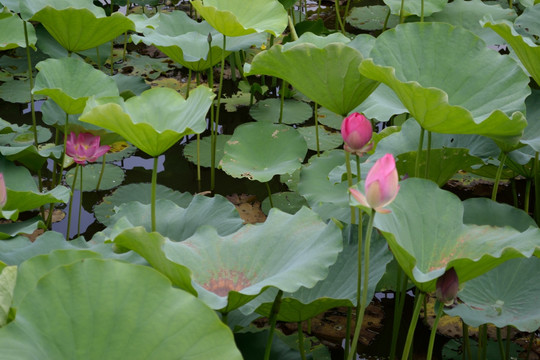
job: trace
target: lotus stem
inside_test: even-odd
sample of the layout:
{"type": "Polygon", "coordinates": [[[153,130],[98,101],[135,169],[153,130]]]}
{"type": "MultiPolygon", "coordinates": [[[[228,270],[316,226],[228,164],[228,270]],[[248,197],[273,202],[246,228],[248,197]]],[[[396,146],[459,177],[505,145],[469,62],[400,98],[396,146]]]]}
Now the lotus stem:
{"type": "Polygon", "coordinates": [[[96,187],[96,191],[99,191],[100,185],[102,181],[103,175],[105,170],[106,160],[106,154],[104,154],[102,158],[102,165],[100,173],[96,187]]]}
{"type": "Polygon", "coordinates": [[[390,15],[391,15],[391,11],[390,8],[389,8],[383,24],[382,32],[384,32],[387,28],[388,23],[390,15]]]}
{"type": "MultiPolygon", "coordinates": [[[[223,35],[223,43],[221,63],[221,67],[218,92],[216,108],[215,126],[211,140],[211,150],[212,154],[211,159],[212,164],[211,165],[212,170],[214,173],[214,177],[211,186],[211,190],[213,191],[215,187],[215,170],[216,154],[217,134],[219,126],[220,107],[220,103],[222,92],[223,82],[223,78],[225,59],[226,37],[227,36],[223,35]]],[[[211,53],[211,46],[210,51],[211,53]]]]}
{"type": "MultiPolygon", "coordinates": [[[[212,192],[215,186],[215,160],[214,141],[214,137],[216,136],[215,132],[217,131],[217,126],[215,126],[215,121],[213,101],[210,110],[211,115],[210,118],[210,122],[211,144],[211,181],[210,188],[212,192]]],[[[209,59],[211,65],[213,63],[212,54],[212,37],[210,32],[208,37],[209,55],[209,59]]],[[[211,90],[213,87],[213,68],[214,67],[210,66],[209,70],[208,79],[208,84],[211,90]]]]}
{"type": "Polygon", "coordinates": [[[463,357],[469,360],[471,360],[472,359],[471,352],[469,337],[468,325],[462,320],[463,336],[463,341],[464,339],[463,346],[464,348],[463,353],[463,357]]]}
{"type": "Polygon", "coordinates": [[[317,15],[317,19],[320,19],[320,12],[321,4],[322,0],[318,0],[317,15]]]}
{"type": "Polygon", "coordinates": [[[516,179],[511,179],[511,182],[513,206],[517,208],[519,207],[518,196],[517,192],[516,179]]]}
{"type": "MultiPolygon", "coordinates": [[[[421,11],[420,22],[424,22],[424,0],[421,0],[421,11]]],[[[512,0],[508,0],[510,1],[512,0]]]]}
{"type": "Polygon", "coordinates": [[[498,167],[493,187],[492,193],[491,200],[496,201],[497,194],[500,180],[502,175],[502,173],[507,156],[507,152],[502,152],[502,155],[500,161],[499,167],[498,167]]]}
{"type": "Polygon", "coordinates": [[[335,0],[336,19],[337,23],[335,24],[340,26],[336,26],[336,30],[340,30],[341,29],[342,34],[345,35],[345,30],[343,22],[341,18],[339,4],[339,0],[335,0]]]}
{"type": "Polygon", "coordinates": [[[351,328],[352,310],[352,306],[348,306],[347,309],[346,328],[345,341],[344,354],[344,358],[345,360],[349,357],[348,356],[350,350],[350,346],[351,338],[350,339],[351,333],[351,328]]]}
{"type": "Polygon", "coordinates": [[[264,360],[269,360],[270,356],[274,333],[278,315],[281,303],[281,299],[283,294],[283,290],[279,290],[274,300],[271,310],[269,321],[270,325],[269,334],[265,350],[264,360]]]}
{"type": "Polygon", "coordinates": [[[405,19],[404,12],[404,4],[405,0],[401,0],[400,11],[399,15],[400,17],[400,24],[403,23],[404,23],[404,17],[405,19]]]}
{"type": "MultiPolygon", "coordinates": [[[[125,62],[126,60],[127,41],[127,31],[125,31],[124,36],[123,50],[122,61],[125,62]]],[[[130,2],[131,1],[127,0],[126,5],[126,16],[127,16],[129,12],[130,2]]],[[[143,5],[143,9],[144,11],[144,7],[143,5]]]]}
{"type": "Polygon", "coordinates": [[[72,208],[74,191],[78,173],[79,164],[76,164],[74,176],[72,184],[72,186],[69,203],[68,210],[68,218],[66,234],[66,240],[70,240],[70,229],[72,212],[72,208]]]}
{"type": "Polygon", "coordinates": [[[438,305],[438,308],[436,316],[434,320],[433,326],[431,331],[426,359],[427,360],[431,360],[432,358],[434,344],[437,331],[438,324],[443,312],[444,306],[444,305],[437,300],[435,306],[436,309],[438,305]]]}
{"type": "Polygon", "coordinates": [[[418,147],[416,156],[415,167],[415,177],[419,177],[420,175],[420,163],[423,146],[424,134],[424,130],[421,126],[420,130],[420,134],[418,147]]]}
{"type": "Polygon", "coordinates": [[[506,346],[505,353],[506,359],[510,359],[510,347],[511,339],[510,341],[511,333],[511,328],[508,324],[506,327],[506,346]]]}
{"type": "Polygon", "coordinates": [[[500,354],[501,358],[499,359],[504,360],[506,360],[505,352],[505,348],[503,344],[501,332],[501,330],[498,326],[496,329],[497,340],[500,354]]]}
{"type": "Polygon", "coordinates": [[[158,157],[154,157],[153,170],[152,174],[151,195],[151,220],[152,232],[156,232],[156,191],[158,163],[158,157]]]}
{"type": "MultiPolygon", "coordinates": [[[[351,348],[348,359],[351,360],[355,357],[357,345],[363,321],[364,313],[367,306],[367,298],[369,279],[369,265],[370,255],[369,257],[370,250],[371,236],[373,228],[373,222],[375,215],[372,211],[369,215],[368,227],[367,227],[364,251],[364,263],[363,276],[362,289],[358,288],[357,293],[362,290],[362,294],[360,302],[360,309],[357,308],[357,319],[351,348]]],[[[361,277],[360,269],[362,264],[359,261],[358,266],[359,272],[357,277],[361,277]]],[[[361,253],[361,246],[359,243],[358,252],[361,253]]]]}
{"type": "Polygon", "coordinates": [[[297,323],[298,327],[298,337],[299,349],[300,355],[302,360],[306,360],[306,356],[304,346],[304,339],[302,327],[302,322],[300,321],[297,323]]]}
{"type": "Polygon", "coordinates": [[[111,66],[110,71],[110,75],[113,76],[114,74],[114,40],[111,40],[111,46],[110,63],[111,66]]]}
{"type": "Polygon", "coordinates": [[[429,169],[431,150],[432,137],[432,133],[431,131],[427,131],[428,137],[427,145],[426,162],[426,166],[425,171],[424,178],[428,179],[429,177],[429,169]]]}
{"type": "Polygon", "coordinates": [[[524,205],[524,210],[527,214],[529,211],[530,196],[531,190],[532,179],[527,179],[526,184],[525,192],[524,205]]]}
{"type": "Polygon", "coordinates": [[[272,194],[269,184],[269,182],[265,182],[266,188],[267,188],[268,196],[270,203],[271,208],[275,207],[274,206],[272,198],[272,194]]]}
{"type": "Polygon", "coordinates": [[[186,92],[186,101],[189,97],[190,89],[191,80],[192,76],[192,71],[190,68],[188,71],[187,85],[186,92]]]}
{"type": "Polygon", "coordinates": [[[412,346],[412,342],[421,307],[426,293],[420,291],[418,295],[415,299],[415,305],[413,315],[410,323],[406,340],[402,356],[401,359],[407,359],[412,346]]]}
{"type": "Polygon", "coordinates": [[[391,348],[390,351],[390,359],[395,359],[395,356],[399,331],[401,324],[401,318],[403,311],[406,295],[408,280],[407,276],[399,265],[396,276],[396,290],[395,297],[393,327],[391,348]]]}
{"type": "Polygon", "coordinates": [[[294,23],[290,16],[288,17],[289,23],[289,27],[293,41],[298,40],[298,36],[295,29],[294,23]]]}
{"type": "Polygon", "coordinates": [[[279,124],[282,124],[283,112],[284,103],[285,95],[287,84],[287,83],[284,78],[282,81],[282,85],[280,97],[280,109],[279,120],[279,124]]]}
{"type": "MultiPolygon", "coordinates": [[[[345,150],[344,149],[345,157],[345,163],[347,171],[347,176],[348,188],[352,187],[352,174],[350,160],[350,153],[345,150]]],[[[356,220],[355,212],[355,208],[354,206],[350,206],[351,212],[351,224],[354,224],[356,220]]]]}
{"type": "MultiPolygon", "coordinates": [[[[528,346],[527,347],[527,351],[525,359],[529,359],[531,357],[529,357],[531,352],[535,337],[535,333],[534,331],[530,333],[528,346]]],[[[507,340],[508,342],[508,337],[507,340]]],[[[507,347],[509,347],[508,345],[507,347]]]]}
{"type": "Polygon", "coordinates": [[[314,113],[315,125],[316,143],[316,147],[317,157],[320,157],[320,153],[319,134],[318,113],[318,105],[315,101],[314,106],[314,113]]]}
{"type": "Polygon", "coordinates": [[[197,156],[196,154],[197,160],[197,178],[198,188],[198,192],[201,192],[202,190],[201,170],[200,161],[200,143],[201,141],[200,134],[196,134],[196,140],[197,156]]]}
{"type": "Polygon", "coordinates": [[[540,224],[540,171],[539,152],[535,152],[535,156],[533,168],[534,174],[535,197],[535,211],[534,213],[537,224],[540,224]]]}
{"type": "Polygon", "coordinates": [[[77,237],[81,236],[80,235],[80,230],[81,214],[82,210],[83,192],[83,166],[81,166],[80,171],[80,192],[79,211],[78,216],[77,233],[77,237]]]}

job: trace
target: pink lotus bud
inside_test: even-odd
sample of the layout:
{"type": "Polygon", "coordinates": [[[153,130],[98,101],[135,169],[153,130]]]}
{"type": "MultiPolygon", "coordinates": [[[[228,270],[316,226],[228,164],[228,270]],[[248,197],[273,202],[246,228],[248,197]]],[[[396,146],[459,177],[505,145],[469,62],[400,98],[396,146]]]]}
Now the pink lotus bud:
{"type": "Polygon", "coordinates": [[[3,175],[3,173],[0,173],[0,209],[6,204],[7,200],[7,191],[3,175]]]}
{"type": "Polygon", "coordinates": [[[359,192],[357,189],[351,188],[349,190],[355,199],[359,202],[361,206],[373,209],[378,212],[383,213],[389,213],[390,211],[383,208],[392,202],[396,197],[399,190],[399,179],[394,159],[392,154],[387,154],[377,160],[368,173],[365,183],[365,195],[359,192]]]}
{"type": "Polygon", "coordinates": [[[108,145],[100,146],[100,136],[95,136],[89,133],[80,133],[77,135],[71,131],[66,142],[66,154],[71,157],[76,163],[84,165],[87,162],[94,162],[101,156],[108,152],[110,148],[108,145]]]}
{"type": "Polygon", "coordinates": [[[437,300],[445,305],[445,306],[449,306],[453,304],[459,290],[459,280],[456,272],[453,268],[449,268],[442,276],[437,279],[436,286],[436,294],[437,300]]]}
{"type": "Polygon", "coordinates": [[[371,123],[363,114],[353,113],[345,118],[342,123],[341,132],[343,139],[345,143],[344,148],[348,152],[360,155],[370,150],[373,146],[370,142],[373,131],[371,123]]]}

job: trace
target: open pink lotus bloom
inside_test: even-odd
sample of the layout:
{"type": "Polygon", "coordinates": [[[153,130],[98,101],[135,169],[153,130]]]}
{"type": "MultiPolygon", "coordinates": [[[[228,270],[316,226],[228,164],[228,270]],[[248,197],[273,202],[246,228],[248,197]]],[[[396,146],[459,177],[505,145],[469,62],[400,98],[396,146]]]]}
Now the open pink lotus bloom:
{"type": "Polygon", "coordinates": [[[1,208],[6,204],[7,200],[7,191],[3,175],[3,173],[0,173],[0,208],[1,208]]]}
{"type": "Polygon", "coordinates": [[[66,144],[66,154],[71,157],[76,163],[84,165],[87,162],[94,162],[101,156],[108,152],[111,146],[106,145],[100,146],[100,136],[95,136],[89,133],[80,133],[76,136],[75,133],[71,132],[68,137],[66,144]]]}
{"type": "Polygon", "coordinates": [[[389,213],[390,211],[384,207],[390,204],[396,197],[399,190],[399,179],[394,158],[392,154],[387,154],[375,162],[368,174],[365,183],[365,195],[356,189],[350,188],[349,190],[353,196],[362,206],[370,208],[381,213],[389,213]]]}
{"type": "Polygon", "coordinates": [[[344,149],[349,152],[358,155],[360,155],[372,149],[373,145],[370,141],[371,140],[373,131],[371,123],[363,114],[353,113],[345,118],[342,123],[341,129],[341,133],[345,144],[344,149]]]}

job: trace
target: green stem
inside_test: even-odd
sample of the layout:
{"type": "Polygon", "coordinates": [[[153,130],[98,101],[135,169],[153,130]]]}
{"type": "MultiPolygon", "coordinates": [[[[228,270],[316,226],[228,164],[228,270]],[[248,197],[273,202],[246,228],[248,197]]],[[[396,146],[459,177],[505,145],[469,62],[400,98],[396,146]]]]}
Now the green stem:
{"type": "Polygon", "coordinates": [[[198,192],[201,192],[202,188],[201,168],[200,163],[200,145],[201,139],[200,134],[196,134],[196,142],[197,156],[196,154],[197,160],[197,178],[198,188],[198,192]]]}
{"type": "Polygon", "coordinates": [[[336,31],[337,30],[341,29],[342,34],[345,35],[345,30],[342,19],[341,18],[339,4],[339,0],[336,0],[335,2],[336,18],[338,25],[339,23],[339,28],[336,27],[336,31]]]}
{"type": "Polygon", "coordinates": [[[533,168],[534,174],[535,197],[535,204],[534,217],[538,225],[539,223],[540,225],[540,171],[539,152],[535,152],[535,156],[533,168]]]}
{"type": "Polygon", "coordinates": [[[268,182],[265,182],[266,188],[267,188],[268,196],[271,208],[273,208],[274,207],[272,199],[272,193],[268,182]]]}
{"type": "Polygon", "coordinates": [[[513,201],[513,206],[517,208],[519,207],[518,196],[517,191],[516,180],[515,178],[511,180],[512,195],[513,201]]]}
{"type": "Polygon", "coordinates": [[[502,339],[501,330],[498,326],[496,329],[497,339],[499,350],[501,358],[499,359],[503,360],[506,360],[505,351],[502,339]]]}
{"type": "MultiPolygon", "coordinates": [[[[122,61],[125,62],[126,60],[127,41],[127,30],[124,34],[123,52],[122,61]]],[[[129,12],[130,2],[131,1],[127,0],[126,5],[126,16],[127,16],[129,12]]],[[[144,6],[143,4],[143,8],[144,10],[144,6]]]]}
{"type": "Polygon", "coordinates": [[[507,153],[503,152],[500,160],[500,164],[497,170],[492,192],[491,200],[496,201],[497,194],[500,180],[502,175],[502,171],[504,167],[505,161],[507,157],[507,153]]]}
{"type": "Polygon", "coordinates": [[[282,295],[283,295],[283,291],[279,290],[275,298],[273,303],[269,320],[270,327],[269,334],[265,350],[264,360],[269,360],[270,356],[274,333],[277,320],[277,316],[280,308],[282,295]]]}
{"type": "Polygon", "coordinates": [[[421,0],[421,13],[420,22],[424,22],[424,0],[421,0]]]}
{"type": "Polygon", "coordinates": [[[111,46],[110,63],[111,66],[110,71],[110,75],[113,76],[114,74],[114,40],[115,39],[111,40],[111,46]]]}
{"type": "MultiPolygon", "coordinates": [[[[210,108],[210,123],[211,143],[211,147],[213,147],[214,141],[213,143],[213,139],[215,135],[215,129],[214,106],[212,102],[212,106],[210,108]]],[[[211,190],[213,190],[215,185],[215,152],[211,150],[211,182],[210,186],[211,190]]],[[[211,67],[209,70],[209,84],[210,88],[212,88],[213,80],[213,70],[211,67]]],[[[210,58],[211,60],[211,55],[210,58]]]]}
{"type": "Polygon", "coordinates": [[[386,31],[388,24],[389,18],[391,14],[391,11],[389,7],[388,10],[388,11],[384,21],[383,26],[382,32],[386,31]]]}
{"type": "Polygon", "coordinates": [[[404,4],[405,0],[401,0],[400,10],[399,14],[400,18],[400,24],[403,23],[404,23],[404,17],[405,19],[404,12],[404,4]]]}
{"type": "Polygon", "coordinates": [[[192,77],[192,71],[190,68],[188,71],[187,85],[186,92],[186,101],[189,97],[190,92],[190,88],[192,77]]]}
{"type": "Polygon", "coordinates": [[[70,197],[68,209],[68,218],[66,236],[66,240],[70,240],[70,228],[71,224],[72,208],[74,191],[78,173],[79,164],[76,164],[73,182],[70,197]]]}
{"type": "Polygon", "coordinates": [[[396,350],[397,346],[397,342],[399,331],[401,324],[401,319],[403,311],[406,295],[408,280],[407,276],[398,265],[398,269],[396,273],[396,289],[394,307],[394,314],[392,336],[392,340],[390,354],[390,359],[395,359],[396,350]]]}
{"type": "Polygon", "coordinates": [[[407,359],[412,346],[412,342],[421,307],[426,293],[420,292],[419,293],[415,300],[415,305],[409,328],[402,356],[401,359],[407,359]]]}
{"type": "Polygon", "coordinates": [[[429,177],[429,169],[431,148],[432,136],[432,132],[430,131],[427,132],[428,136],[427,146],[426,159],[426,166],[425,171],[424,178],[428,179],[429,177]]]}
{"type": "Polygon", "coordinates": [[[424,136],[424,129],[420,127],[420,134],[418,147],[416,156],[415,167],[415,177],[419,177],[420,175],[420,162],[422,153],[424,136]]]}
{"type": "MultiPolygon", "coordinates": [[[[506,342],[505,357],[506,359],[510,359],[510,355],[511,333],[511,328],[510,326],[506,326],[506,342]]],[[[529,357],[525,358],[528,359],[528,358],[529,357]]]]}
{"type": "Polygon", "coordinates": [[[282,83],[282,85],[280,97],[280,109],[279,120],[279,124],[282,124],[283,111],[285,95],[285,90],[288,85],[286,81],[283,78],[282,83]]]}
{"type": "Polygon", "coordinates": [[[479,332],[478,339],[479,337],[478,344],[478,358],[479,360],[486,359],[487,353],[487,324],[484,324],[479,327],[479,332]]]}
{"type": "Polygon", "coordinates": [[[438,324],[443,312],[444,306],[444,305],[437,300],[435,306],[436,309],[438,304],[438,308],[435,320],[434,321],[430,336],[428,350],[426,358],[426,360],[431,360],[432,358],[434,344],[437,331],[438,324]]]}
{"type": "Polygon", "coordinates": [[[350,350],[351,332],[350,334],[351,327],[352,311],[352,307],[348,305],[347,309],[346,330],[345,338],[344,359],[346,360],[348,356],[350,350]]]}
{"type": "MultiPolygon", "coordinates": [[[[351,348],[348,359],[351,360],[355,357],[358,340],[363,321],[364,313],[367,306],[367,298],[369,279],[369,262],[370,258],[369,254],[370,250],[371,236],[373,228],[373,222],[375,215],[373,212],[369,214],[369,218],[364,249],[364,263],[363,276],[362,289],[358,288],[357,292],[363,291],[360,303],[360,307],[357,311],[357,319],[351,348]]],[[[361,277],[360,269],[362,264],[358,262],[358,268],[359,270],[358,277],[361,277]]],[[[358,252],[361,253],[361,246],[358,246],[358,252]]]]}
{"type": "Polygon", "coordinates": [[[293,41],[298,40],[298,36],[295,29],[294,23],[290,16],[288,18],[289,23],[289,27],[293,41]]]}
{"type": "Polygon", "coordinates": [[[223,323],[223,324],[228,325],[228,314],[230,313],[226,312],[222,312],[221,315],[221,319],[223,323]]]}
{"type": "MultiPolygon", "coordinates": [[[[350,160],[350,153],[345,150],[344,149],[345,155],[345,161],[347,172],[347,176],[348,188],[352,187],[352,174],[350,160]]],[[[351,206],[351,224],[354,224],[356,220],[355,211],[355,207],[351,206]]]]}
{"type": "Polygon", "coordinates": [[[297,323],[298,327],[298,337],[299,349],[300,355],[302,360],[306,360],[306,357],[304,345],[304,339],[302,327],[302,322],[300,321],[297,323]]]}
{"type": "Polygon", "coordinates": [[[527,214],[529,211],[530,195],[531,191],[531,187],[532,181],[531,179],[527,179],[526,184],[524,202],[524,210],[527,214]]]}
{"type": "Polygon", "coordinates": [[[82,209],[83,193],[83,166],[81,166],[80,169],[80,192],[79,211],[78,216],[77,233],[77,237],[81,236],[80,235],[80,226],[82,209]]]}
{"type": "MultiPolygon", "coordinates": [[[[527,351],[525,359],[530,359],[530,355],[535,338],[535,332],[531,332],[530,336],[529,337],[529,341],[527,349],[527,351]]],[[[508,339],[507,340],[508,342],[508,339]]]]}
{"type": "Polygon", "coordinates": [[[320,19],[320,12],[322,0],[318,0],[317,15],[317,19],[320,19]]]}
{"type": "Polygon", "coordinates": [[[151,218],[152,232],[156,232],[156,192],[158,161],[158,157],[154,157],[153,170],[152,174],[151,195],[151,218]]]}
{"type": "Polygon", "coordinates": [[[463,349],[464,358],[466,354],[466,359],[471,360],[472,360],[471,349],[469,337],[469,328],[467,324],[462,320],[463,336],[463,343],[464,351],[463,349]]]}
{"type": "Polygon", "coordinates": [[[316,147],[317,157],[320,157],[320,152],[319,133],[318,114],[318,105],[315,101],[314,106],[314,113],[315,125],[316,143],[316,147]]]}
{"type": "Polygon", "coordinates": [[[96,50],[97,64],[98,70],[101,70],[100,55],[99,50],[99,46],[96,46],[96,50]]]}
{"type": "Polygon", "coordinates": [[[101,184],[105,168],[106,162],[106,154],[104,154],[102,160],[102,165],[99,178],[96,187],[96,191],[99,191],[100,184],[101,184]]]}

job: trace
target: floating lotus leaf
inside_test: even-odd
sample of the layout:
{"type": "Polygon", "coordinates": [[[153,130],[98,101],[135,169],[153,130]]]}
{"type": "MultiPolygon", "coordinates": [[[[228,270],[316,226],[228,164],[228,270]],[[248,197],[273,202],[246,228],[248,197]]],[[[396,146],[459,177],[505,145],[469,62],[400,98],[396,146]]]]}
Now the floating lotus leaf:
{"type": "Polygon", "coordinates": [[[261,210],[266,214],[268,214],[272,207],[276,208],[282,211],[290,214],[294,214],[298,211],[304,206],[308,206],[307,200],[296,192],[281,192],[279,193],[272,193],[272,200],[273,206],[271,206],[270,202],[270,198],[268,196],[261,204],[261,210]]]}
{"type": "MultiPolygon", "coordinates": [[[[29,80],[27,79],[25,80],[16,80],[4,82],[0,87],[0,98],[6,101],[14,103],[27,103],[31,101],[30,84],[29,80]]],[[[44,96],[37,95],[33,100],[39,100],[44,99],[44,96]]]]}
{"type": "Polygon", "coordinates": [[[120,98],[108,98],[96,99],[88,104],[79,120],[103,127],[120,135],[144,152],[153,157],[159,156],[186,135],[203,132],[206,127],[205,117],[215,95],[207,86],[199,86],[190,93],[190,98],[186,100],[174,90],[167,88],[154,88],[143,92],[140,96],[132,97],[125,101],[120,98]]]}
{"type": "Polygon", "coordinates": [[[163,359],[191,358],[226,359],[242,359],[235,346],[232,334],[213,312],[199,300],[183,291],[172,287],[170,281],[152,269],[111,260],[85,259],[68,265],[58,266],[39,279],[36,284],[20,302],[15,320],[0,329],[0,341],[5,359],[98,359],[104,357],[138,359],[156,358],[163,359]],[[94,327],[99,328],[100,332],[88,337],[88,329],[94,327]]]}
{"type": "Polygon", "coordinates": [[[27,26],[28,40],[29,45],[35,48],[34,44],[36,43],[37,39],[33,26],[24,23],[24,21],[18,16],[15,14],[2,13],[0,20],[0,50],[7,50],[18,47],[27,47],[24,34],[24,26],[27,26]]]}
{"type": "MultiPolygon", "coordinates": [[[[283,106],[282,123],[287,124],[299,124],[303,123],[312,117],[313,113],[312,107],[304,102],[291,99],[285,99],[283,106]]],[[[263,121],[275,123],[279,123],[279,119],[281,102],[280,99],[270,98],[258,102],[250,108],[249,113],[251,117],[258,121],[263,121]]]]}
{"type": "Polygon", "coordinates": [[[300,167],[307,151],[307,146],[303,137],[293,128],[288,126],[263,122],[247,123],[237,127],[231,139],[225,144],[224,155],[220,163],[221,168],[228,174],[234,177],[267,182],[275,175],[295,172],[300,167]]]}
{"type": "Polygon", "coordinates": [[[31,234],[39,228],[47,228],[40,217],[27,220],[0,224],[0,240],[10,239],[20,234],[31,234]]]}
{"type": "MultiPolygon", "coordinates": [[[[199,154],[200,156],[200,166],[207,167],[211,167],[211,136],[206,136],[200,140],[199,146],[200,150],[199,154]]],[[[197,164],[197,143],[196,139],[192,139],[184,148],[184,157],[192,163],[197,164]]],[[[222,158],[225,144],[231,137],[231,135],[222,134],[218,134],[216,142],[216,161],[219,162],[222,158]]]]}
{"type": "MultiPolygon", "coordinates": [[[[170,13],[160,13],[156,21],[152,21],[152,28],[146,28],[142,30],[144,36],[132,35],[133,43],[143,42],[147,45],[154,45],[173,60],[195,71],[201,71],[207,69],[221,61],[223,50],[223,35],[210,26],[207,22],[198,22],[192,19],[184,11],[174,11],[170,13]],[[208,37],[210,33],[212,38],[212,54],[209,53],[208,37]]],[[[258,46],[266,42],[266,35],[262,33],[243,36],[227,38],[225,56],[229,56],[230,52],[248,48],[253,45],[258,46]]]]}
{"type": "Polygon", "coordinates": [[[25,167],[17,166],[0,156],[0,173],[4,173],[4,178],[7,190],[7,201],[1,210],[6,216],[12,220],[16,220],[20,212],[31,210],[38,208],[42,205],[60,202],[64,203],[69,200],[70,192],[68,188],[60,185],[47,192],[40,193],[38,189],[35,181],[29,171],[25,167]]]}
{"type": "Polygon", "coordinates": [[[347,23],[358,29],[371,31],[376,30],[381,30],[384,28],[391,28],[396,26],[399,22],[399,16],[394,14],[389,16],[387,21],[388,12],[389,10],[387,6],[379,5],[372,5],[370,6],[361,6],[352,8],[346,19],[347,23]]]}
{"type": "Polygon", "coordinates": [[[246,75],[261,74],[275,76],[284,79],[305,95],[322,106],[338,114],[345,116],[370,95],[379,83],[361,75],[357,70],[364,57],[358,50],[348,45],[351,40],[340,34],[335,34],[325,37],[316,36],[311,33],[305,33],[298,40],[282,45],[275,45],[271,48],[256,55],[250,65],[245,68],[246,75]]]}
{"type": "Polygon", "coordinates": [[[509,21],[504,20],[498,21],[489,20],[481,22],[484,27],[488,27],[495,31],[500,36],[507,41],[517,55],[519,59],[530,75],[536,82],[538,84],[540,84],[540,45],[536,44],[528,37],[519,34],[509,21]]]}
{"type": "MultiPolygon", "coordinates": [[[[283,294],[278,320],[282,321],[293,322],[305,321],[331,308],[342,306],[356,307],[356,301],[358,266],[358,253],[357,226],[349,226],[343,229],[344,247],[337,260],[330,268],[328,276],[323,280],[319,282],[311,289],[301,288],[293,294],[287,293],[283,294]]],[[[393,257],[384,238],[376,232],[371,239],[369,279],[368,284],[368,300],[373,297],[377,284],[385,272],[387,265],[393,257]]],[[[246,313],[254,310],[264,316],[269,316],[275,294],[272,288],[240,309],[246,313]]],[[[364,241],[366,227],[364,225],[364,241]]]]}
{"type": "Polygon", "coordinates": [[[467,30],[442,23],[406,23],[385,32],[378,37],[370,54],[372,58],[363,61],[359,68],[363,75],[382,82],[391,87],[408,111],[426,130],[444,133],[485,135],[508,145],[516,145],[527,123],[523,114],[525,98],[529,95],[528,78],[514,61],[487,48],[482,40],[467,30]]]}
{"type": "MultiPolygon", "coordinates": [[[[415,0],[411,1],[407,1],[403,3],[403,15],[406,17],[413,15],[421,16],[422,10],[422,6],[423,8],[424,16],[429,16],[434,13],[443,10],[447,4],[448,0],[415,0]]],[[[399,16],[401,12],[401,8],[402,4],[400,0],[384,0],[384,2],[390,9],[392,14],[399,16]]]]}
{"type": "Polygon", "coordinates": [[[456,307],[444,310],[448,315],[461,317],[468,325],[476,327],[485,324],[490,323],[500,328],[510,325],[521,331],[534,332],[540,327],[540,311],[537,300],[540,295],[540,285],[537,279],[540,268],[540,260],[536,257],[527,258],[511,259],[477,278],[470,280],[458,294],[461,301],[456,307]]]}
{"type": "Polygon", "coordinates": [[[341,124],[343,120],[343,116],[337,114],[325,108],[319,107],[317,113],[318,117],[318,121],[319,123],[336,130],[340,130],[341,128],[341,124]]]}
{"type": "Polygon", "coordinates": [[[173,283],[182,282],[171,270],[172,267],[186,266],[193,272],[193,285],[198,293],[199,298],[212,308],[228,312],[247,303],[269,287],[275,287],[287,292],[296,292],[301,286],[309,288],[327,276],[328,268],[335,262],[342,245],[340,231],[333,223],[325,224],[317,215],[307,208],[302,208],[297,214],[290,215],[275,209],[271,211],[265,223],[257,225],[247,225],[231,235],[225,236],[218,235],[215,229],[209,226],[200,227],[192,237],[182,242],[172,242],[156,233],[147,233],[140,227],[124,231],[113,240],[118,245],[135,250],[149,261],[152,266],[170,277],[173,283]]]}
{"type": "MultiPolygon", "coordinates": [[[[319,125],[318,130],[318,147],[320,151],[324,151],[337,148],[343,144],[343,139],[340,133],[336,132],[331,132],[327,130],[322,126],[319,125]]],[[[315,151],[317,150],[317,135],[315,126],[306,126],[304,127],[299,127],[298,130],[305,139],[309,149],[315,151]]]]}
{"type": "MultiPolygon", "coordinates": [[[[540,230],[535,227],[529,227],[524,232],[508,225],[516,218],[516,214],[497,207],[497,211],[503,211],[507,219],[503,226],[494,226],[467,222],[463,217],[463,205],[456,195],[438,188],[436,184],[426,179],[410,178],[401,182],[401,187],[395,201],[388,206],[390,214],[377,214],[374,221],[376,227],[383,232],[395,257],[404,271],[420,290],[426,292],[434,291],[436,281],[447,269],[454,268],[462,284],[485,273],[491,269],[512,258],[540,255],[540,230]]],[[[490,207],[482,207],[486,213],[490,207]]]]}
{"type": "MultiPolygon", "coordinates": [[[[243,221],[240,217],[234,205],[224,197],[217,195],[213,198],[209,198],[202,195],[195,195],[189,205],[184,208],[167,199],[160,199],[156,201],[156,231],[173,241],[179,242],[188,238],[194,234],[199,227],[206,224],[214,227],[220,235],[228,235],[236,231],[243,225],[243,221]]],[[[120,219],[124,217],[127,221],[127,227],[142,226],[149,232],[151,231],[150,204],[142,204],[139,202],[134,201],[121,205],[115,209],[116,213],[110,220],[113,224],[120,219]]]]}
{"type": "Polygon", "coordinates": [[[240,36],[258,32],[267,32],[277,37],[284,31],[288,23],[287,13],[281,4],[276,0],[251,0],[249,6],[242,0],[203,0],[191,0],[191,3],[200,15],[213,27],[224,35],[232,37],[240,36]]]}
{"type": "Polygon", "coordinates": [[[48,1],[47,6],[43,7],[32,15],[30,20],[40,22],[55,39],[59,43],[70,52],[77,52],[95,47],[112,40],[129,30],[134,30],[135,26],[133,22],[124,15],[120,13],[115,13],[110,16],[106,16],[102,8],[90,5],[93,3],[86,2],[87,6],[75,8],[75,4],[66,4],[65,0],[48,1]]]}
{"type": "Polygon", "coordinates": [[[89,97],[94,95],[99,97],[112,96],[118,96],[118,89],[114,80],[100,71],[95,69],[90,65],[79,59],[73,58],[64,58],[60,59],[48,59],[37,64],[36,67],[40,71],[36,77],[35,85],[33,90],[34,94],[39,94],[49,96],[68,114],[75,114],[82,113],[89,97]]]}
{"type": "MultiPolygon", "coordinates": [[[[124,180],[125,176],[124,170],[119,166],[112,164],[105,164],[104,168],[100,162],[95,164],[87,164],[82,171],[83,179],[83,191],[92,191],[96,190],[97,184],[101,179],[99,190],[108,190],[120,186],[124,180]]],[[[75,183],[73,184],[75,168],[71,168],[65,175],[65,182],[74,190],[80,190],[80,182],[81,170],[79,169],[75,183]]]]}

